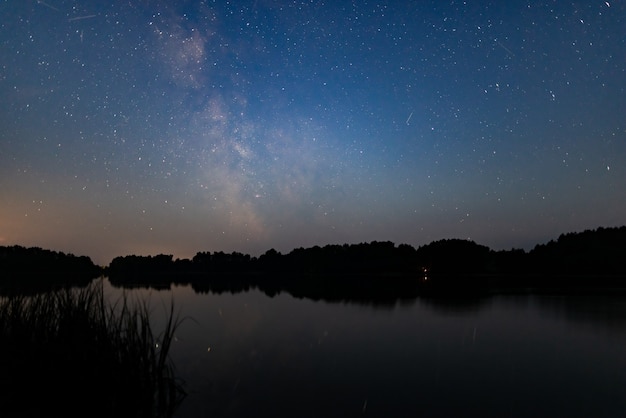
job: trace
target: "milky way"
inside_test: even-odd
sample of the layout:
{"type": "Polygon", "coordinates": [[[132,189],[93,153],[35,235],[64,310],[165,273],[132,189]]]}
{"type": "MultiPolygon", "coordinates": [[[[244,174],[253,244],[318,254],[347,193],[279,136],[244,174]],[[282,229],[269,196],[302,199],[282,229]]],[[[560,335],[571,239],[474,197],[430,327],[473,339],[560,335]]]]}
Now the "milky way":
{"type": "Polygon", "coordinates": [[[88,2],[49,0],[45,1],[4,1],[0,7],[0,222],[0,245],[40,246],[89,256],[103,264],[116,255],[166,253],[188,258],[198,251],[239,251],[257,255],[272,247],[284,252],[302,246],[388,240],[417,246],[440,238],[468,238],[496,248],[529,247],[570,231],[626,224],[626,5],[623,1],[545,2],[508,1],[338,2],[257,0],[248,2],[164,1],[88,2]]]}

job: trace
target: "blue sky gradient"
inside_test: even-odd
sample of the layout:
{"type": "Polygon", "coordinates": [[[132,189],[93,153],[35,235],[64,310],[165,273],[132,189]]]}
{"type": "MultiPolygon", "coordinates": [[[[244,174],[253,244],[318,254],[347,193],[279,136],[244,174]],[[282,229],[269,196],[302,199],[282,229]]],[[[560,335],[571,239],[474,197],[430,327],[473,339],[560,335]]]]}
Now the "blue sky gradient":
{"type": "Polygon", "coordinates": [[[188,258],[198,251],[239,251],[257,255],[272,247],[284,252],[302,246],[387,240],[419,246],[441,238],[469,238],[493,248],[530,247],[569,231],[626,224],[626,5],[623,1],[559,2],[496,1],[334,2],[265,0],[238,2],[132,0],[125,2],[44,1],[2,1],[0,37],[0,245],[30,245],[87,255],[103,265],[116,255],[166,253],[188,258]]]}

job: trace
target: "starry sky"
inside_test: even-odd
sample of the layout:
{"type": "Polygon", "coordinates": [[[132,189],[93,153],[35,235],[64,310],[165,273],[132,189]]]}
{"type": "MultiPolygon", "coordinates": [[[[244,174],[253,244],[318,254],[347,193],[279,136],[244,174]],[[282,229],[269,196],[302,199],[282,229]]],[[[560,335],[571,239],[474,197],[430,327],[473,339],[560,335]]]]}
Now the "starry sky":
{"type": "Polygon", "coordinates": [[[528,248],[571,231],[626,224],[626,4],[623,0],[547,1],[305,1],[301,0],[209,1],[128,0],[124,1],[3,0],[0,9],[0,245],[38,246],[87,256],[104,265],[117,255],[166,253],[189,258],[199,251],[238,251],[258,256],[272,247],[284,253],[296,247],[389,240],[418,246],[443,238],[468,238],[494,249],[528,248]]]}

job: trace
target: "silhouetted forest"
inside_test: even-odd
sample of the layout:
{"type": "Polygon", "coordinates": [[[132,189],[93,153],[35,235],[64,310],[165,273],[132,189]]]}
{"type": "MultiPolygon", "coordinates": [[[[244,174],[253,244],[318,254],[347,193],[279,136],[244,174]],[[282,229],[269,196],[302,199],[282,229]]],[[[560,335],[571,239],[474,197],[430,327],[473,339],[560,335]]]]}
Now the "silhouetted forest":
{"type": "Polygon", "coordinates": [[[270,249],[258,258],[235,252],[199,252],[191,259],[175,259],[170,255],[116,257],[105,271],[114,286],[149,286],[167,288],[172,284],[190,285],[198,292],[236,292],[257,288],[271,296],[284,291],[298,297],[329,300],[394,302],[403,298],[414,298],[421,294],[436,293],[458,293],[560,288],[623,287],[626,283],[626,227],[599,229],[561,235],[557,240],[539,245],[529,251],[518,249],[495,251],[469,240],[451,239],[436,241],[418,248],[403,244],[397,246],[391,242],[378,242],[297,248],[286,254],[270,249]]]}
{"type": "Polygon", "coordinates": [[[67,286],[84,286],[88,284],[95,278],[100,276],[103,270],[94,264],[89,257],[70,254],[43,249],[37,247],[27,248],[20,246],[0,246],[0,292],[5,293],[15,291],[22,293],[27,292],[39,292],[67,286]]]}
{"type": "MultiPolygon", "coordinates": [[[[559,239],[535,246],[531,251],[516,249],[497,251],[469,240],[451,239],[441,240],[416,248],[406,244],[395,245],[391,242],[378,242],[297,248],[286,254],[271,249],[258,257],[236,252],[199,252],[191,259],[174,259],[172,255],[139,256],[135,255],[116,257],[103,271],[114,286],[168,288],[173,284],[190,285],[198,292],[237,292],[256,287],[269,295],[286,292],[298,297],[331,300],[373,300],[394,303],[399,299],[415,297],[421,293],[502,291],[528,289],[610,287],[626,287],[626,226],[615,228],[604,228],[560,235],[559,239]]],[[[89,279],[101,271],[86,257],[79,257],[38,249],[25,249],[21,247],[0,247],[0,268],[4,271],[20,271],[45,276],[39,279],[61,278],[66,274],[89,279]]]]}

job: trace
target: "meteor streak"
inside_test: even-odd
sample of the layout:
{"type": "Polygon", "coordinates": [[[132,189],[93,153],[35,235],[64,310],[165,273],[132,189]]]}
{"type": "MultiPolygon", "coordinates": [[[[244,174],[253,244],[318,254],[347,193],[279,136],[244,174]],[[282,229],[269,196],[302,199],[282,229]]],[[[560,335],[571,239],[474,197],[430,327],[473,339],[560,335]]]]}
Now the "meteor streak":
{"type": "Polygon", "coordinates": [[[68,22],[76,21],[79,20],[88,19],[98,16],[94,14],[92,15],[90,15],[80,16],[68,19],[68,22]]]}

